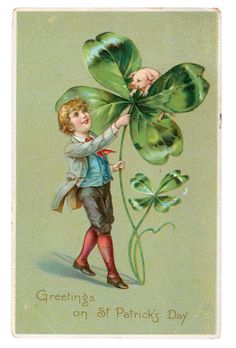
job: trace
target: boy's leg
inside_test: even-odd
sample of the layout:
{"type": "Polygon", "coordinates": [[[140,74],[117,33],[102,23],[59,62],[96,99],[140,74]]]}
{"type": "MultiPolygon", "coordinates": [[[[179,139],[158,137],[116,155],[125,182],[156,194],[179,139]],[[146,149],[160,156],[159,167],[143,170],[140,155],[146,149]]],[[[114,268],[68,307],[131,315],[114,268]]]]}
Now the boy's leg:
{"type": "Polygon", "coordinates": [[[97,233],[97,241],[100,252],[108,271],[108,277],[107,279],[109,283],[119,288],[128,288],[128,286],[123,282],[118,273],[115,266],[114,258],[113,243],[111,235],[111,225],[114,220],[112,206],[112,202],[110,192],[110,185],[107,184],[101,187],[91,187],[79,189],[78,193],[78,197],[80,201],[83,205],[86,211],[88,217],[94,229],[97,233]]]}
{"type": "Polygon", "coordinates": [[[109,234],[100,234],[98,237],[98,247],[103,259],[105,264],[107,268],[108,274],[109,277],[114,278],[118,275],[118,273],[116,269],[114,258],[114,253],[112,236],[109,234]]]}
{"type": "Polygon", "coordinates": [[[109,228],[106,231],[105,229],[101,230],[99,235],[98,236],[98,246],[108,271],[108,275],[111,279],[117,277],[118,273],[115,266],[113,242],[111,234],[111,224],[114,222],[113,209],[112,199],[110,189],[110,182],[103,186],[102,195],[106,210],[106,220],[108,223],[109,228]]]}
{"type": "Polygon", "coordinates": [[[88,265],[88,261],[87,259],[89,255],[97,243],[97,234],[95,230],[91,227],[90,227],[86,234],[84,238],[83,245],[80,253],[76,260],[76,262],[80,264],[81,265],[88,265]]]}
{"type": "Polygon", "coordinates": [[[73,264],[74,269],[78,269],[83,273],[90,276],[96,276],[95,272],[91,270],[89,265],[87,259],[90,253],[93,249],[97,243],[97,234],[91,227],[87,232],[84,238],[83,246],[80,254],[76,259],[73,264]]]}
{"type": "Polygon", "coordinates": [[[94,201],[95,192],[93,187],[89,188],[80,188],[77,193],[78,199],[83,205],[87,214],[92,225],[87,232],[84,238],[83,245],[81,251],[79,255],[74,262],[73,267],[79,269],[84,273],[88,275],[96,275],[90,268],[87,260],[89,255],[94,248],[97,243],[97,235],[96,226],[94,225],[94,221],[90,219],[90,216],[96,216],[96,205],[94,201]]]}
{"type": "Polygon", "coordinates": [[[108,215],[107,210],[103,196],[103,186],[101,187],[89,187],[79,188],[78,193],[78,199],[82,204],[86,212],[88,218],[90,222],[93,229],[99,233],[100,230],[104,230],[108,232],[110,231],[111,227],[109,223],[107,223],[108,218],[107,217],[108,215]]]}
{"type": "Polygon", "coordinates": [[[116,269],[114,258],[113,243],[112,236],[109,234],[99,234],[98,237],[98,241],[97,241],[99,249],[103,259],[108,271],[107,280],[108,283],[118,288],[124,289],[128,289],[128,285],[124,283],[122,279],[116,269]]]}
{"type": "Polygon", "coordinates": [[[119,274],[116,268],[114,258],[114,253],[113,242],[111,233],[112,223],[114,222],[113,209],[112,198],[110,188],[110,182],[104,185],[104,190],[103,195],[107,213],[107,220],[109,224],[110,228],[109,232],[105,234],[103,230],[98,237],[98,245],[99,249],[107,268],[108,271],[107,282],[116,287],[124,289],[128,288],[128,285],[124,283],[119,274]]]}

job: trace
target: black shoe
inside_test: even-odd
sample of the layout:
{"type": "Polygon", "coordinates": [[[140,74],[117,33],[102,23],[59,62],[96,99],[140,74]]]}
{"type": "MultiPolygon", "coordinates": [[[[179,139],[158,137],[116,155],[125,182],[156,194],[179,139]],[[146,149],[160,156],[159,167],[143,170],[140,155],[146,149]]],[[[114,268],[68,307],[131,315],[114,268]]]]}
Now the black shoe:
{"type": "Polygon", "coordinates": [[[122,278],[118,275],[116,277],[112,278],[111,279],[108,275],[107,278],[107,283],[112,285],[118,288],[123,289],[127,289],[128,287],[128,285],[127,284],[123,282],[122,278]]]}
{"type": "Polygon", "coordinates": [[[90,269],[89,265],[81,265],[75,260],[73,264],[73,267],[76,269],[78,269],[83,273],[90,276],[95,276],[96,274],[90,269]]]}

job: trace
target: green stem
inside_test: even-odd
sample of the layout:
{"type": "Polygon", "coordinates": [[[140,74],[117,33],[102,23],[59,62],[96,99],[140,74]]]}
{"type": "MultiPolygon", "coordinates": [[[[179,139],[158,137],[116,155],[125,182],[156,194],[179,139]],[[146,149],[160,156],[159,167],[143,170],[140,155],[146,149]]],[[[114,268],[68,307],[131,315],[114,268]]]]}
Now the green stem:
{"type": "Polygon", "coordinates": [[[145,280],[145,264],[142,249],[140,241],[140,236],[138,236],[138,230],[141,225],[149,212],[152,206],[152,204],[150,204],[148,208],[146,210],[143,216],[137,225],[133,230],[132,232],[132,236],[130,240],[129,247],[130,253],[133,260],[134,270],[135,268],[135,274],[138,280],[141,284],[144,284],[145,280]],[[143,275],[141,279],[139,273],[139,266],[138,264],[136,254],[137,256],[137,247],[139,248],[139,252],[141,260],[142,270],[143,275]],[[133,247],[133,243],[135,243],[134,245],[133,247]],[[132,251],[133,248],[133,253],[132,251]],[[135,239],[136,237],[136,241],[135,239]]]}
{"type": "Polygon", "coordinates": [[[155,230],[153,230],[155,229],[150,227],[148,228],[147,228],[140,233],[139,237],[140,237],[147,232],[150,231],[155,234],[161,231],[162,228],[167,225],[171,225],[173,228],[174,230],[175,228],[175,224],[171,222],[167,222],[163,223],[160,227],[155,230]]]}
{"type": "MultiPolygon", "coordinates": [[[[119,172],[119,181],[121,194],[126,213],[133,230],[135,230],[135,224],[134,224],[130,214],[124,192],[123,183],[123,172],[121,169],[119,172]]],[[[123,148],[125,136],[127,130],[127,126],[126,125],[123,129],[120,145],[119,160],[123,161],[123,148]]],[[[135,270],[135,269],[131,255],[130,251],[129,253],[129,262],[132,270],[137,279],[138,277],[138,276],[135,270]]],[[[129,110],[130,113],[132,110],[132,105],[129,110]]],[[[129,247],[131,243],[129,241],[129,247]]]]}
{"type": "Polygon", "coordinates": [[[135,228],[136,232],[137,231],[143,222],[145,218],[150,210],[152,206],[152,203],[151,203],[146,210],[143,216],[135,228]]]}
{"type": "MultiPolygon", "coordinates": [[[[133,229],[135,229],[135,226],[132,220],[131,216],[129,212],[127,203],[124,192],[123,185],[123,171],[121,170],[119,170],[119,179],[120,187],[122,198],[127,215],[129,220],[131,224],[133,229]]],[[[125,135],[127,128],[127,126],[126,125],[123,129],[121,141],[120,146],[119,160],[123,161],[122,160],[123,156],[123,146],[125,135]]]]}
{"type": "MultiPolygon", "coordinates": [[[[151,208],[152,204],[148,207],[143,216],[137,225],[135,226],[129,211],[128,206],[124,192],[123,181],[123,174],[121,169],[119,172],[119,181],[122,198],[126,213],[133,230],[132,229],[132,234],[130,239],[128,248],[129,252],[129,262],[133,273],[138,281],[143,285],[145,281],[145,266],[143,254],[141,245],[140,240],[137,232],[146,217],[148,213],[151,208]],[[137,247],[138,249],[141,260],[142,276],[140,279],[139,265],[137,258],[137,247]]],[[[126,125],[123,129],[120,146],[119,160],[123,161],[123,149],[125,136],[127,129],[126,125]]],[[[131,113],[132,109],[131,105],[129,112],[131,113]]]]}
{"type": "Polygon", "coordinates": [[[137,280],[140,281],[140,278],[138,273],[137,272],[137,268],[135,264],[135,258],[133,257],[134,253],[135,253],[134,248],[136,244],[136,243],[133,242],[135,237],[136,237],[136,234],[133,234],[132,232],[132,234],[129,241],[128,248],[129,264],[130,262],[131,269],[137,280]]]}
{"type": "Polygon", "coordinates": [[[135,269],[137,274],[137,278],[140,284],[144,284],[145,282],[145,266],[143,254],[141,245],[140,240],[138,235],[136,235],[137,237],[136,242],[134,246],[134,252],[133,250],[134,257],[133,255],[134,259],[135,269]],[[142,274],[140,274],[141,272],[140,272],[138,260],[137,255],[137,249],[138,247],[140,258],[141,256],[141,267],[142,274]]]}

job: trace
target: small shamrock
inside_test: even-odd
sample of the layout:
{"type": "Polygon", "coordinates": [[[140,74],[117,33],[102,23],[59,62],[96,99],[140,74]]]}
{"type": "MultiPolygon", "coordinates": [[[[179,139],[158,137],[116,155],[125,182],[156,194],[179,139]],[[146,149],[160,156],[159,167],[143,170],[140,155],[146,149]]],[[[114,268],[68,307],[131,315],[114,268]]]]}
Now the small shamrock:
{"type": "Polygon", "coordinates": [[[146,197],[140,198],[129,198],[129,202],[134,210],[139,211],[145,208],[150,207],[153,205],[155,210],[158,212],[164,213],[168,212],[171,207],[175,206],[181,202],[180,198],[176,196],[170,196],[165,194],[165,193],[178,188],[185,184],[189,179],[189,175],[181,175],[181,170],[175,170],[167,174],[161,181],[158,187],[156,192],[153,191],[153,187],[151,182],[148,177],[141,173],[137,173],[134,178],[130,179],[131,186],[138,192],[146,195],[146,197]]]}

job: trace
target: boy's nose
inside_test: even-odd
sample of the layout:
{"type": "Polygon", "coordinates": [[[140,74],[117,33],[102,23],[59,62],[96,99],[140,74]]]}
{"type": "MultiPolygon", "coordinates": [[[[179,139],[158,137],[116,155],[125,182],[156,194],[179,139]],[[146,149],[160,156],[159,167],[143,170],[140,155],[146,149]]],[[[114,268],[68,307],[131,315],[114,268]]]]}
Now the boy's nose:
{"type": "Polygon", "coordinates": [[[81,119],[82,124],[83,123],[88,121],[88,117],[85,115],[83,115],[81,119]]]}

